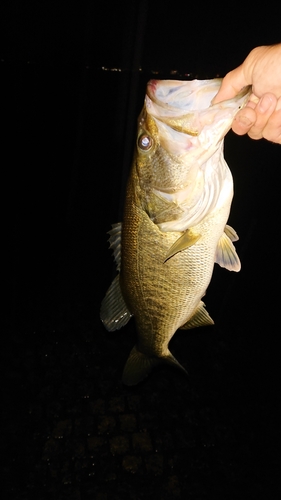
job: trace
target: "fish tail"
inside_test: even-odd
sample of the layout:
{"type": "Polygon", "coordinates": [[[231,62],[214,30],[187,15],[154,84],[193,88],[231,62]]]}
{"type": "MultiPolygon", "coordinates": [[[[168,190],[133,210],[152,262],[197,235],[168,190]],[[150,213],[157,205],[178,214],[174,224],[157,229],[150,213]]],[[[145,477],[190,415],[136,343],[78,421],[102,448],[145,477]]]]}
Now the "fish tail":
{"type": "Polygon", "coordinates": [[[123,371],[122,380],[124,384],[129,386],[136,385],[148,376],[154,366],[157,366],[161,361],[161,359],[154,356],[149,357],[138,350],[136,346],[132,349],[123,371]]]}
{"type": "Polygon", "coordinates": [[[179,363],[169,351],[167,355],[162,357],[148,356],[138,350],[136,346],[132,349],[123,371],[122,380],[124,384],[128,386],[132,386],[137,384],[145,379],[154,367],[164,362],[174,366],[182,371],[186,374],[188,373],[183,366],[179,363]]]}
{"type": "Polygon", "coordinates": [[[184,367],[178,362],[176,358],[172,355],[170,351],[169,351],[167,356],[164,357],[163,360],[164,361],[172,366],[173,366],[185,373],[185,375],[188,375],[188,373],[184,367]]]}

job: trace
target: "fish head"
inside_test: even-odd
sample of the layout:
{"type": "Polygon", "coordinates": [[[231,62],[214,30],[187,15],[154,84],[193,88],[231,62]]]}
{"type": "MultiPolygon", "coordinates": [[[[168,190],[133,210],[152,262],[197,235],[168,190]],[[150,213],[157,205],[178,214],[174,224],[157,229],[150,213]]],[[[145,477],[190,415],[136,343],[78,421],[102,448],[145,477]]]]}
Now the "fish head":
{"type": "Polygon", "coordinates": [[[231,127],[235,114],[245,105],[250,94],[250,87],[245,88],[235,98],[212,105],[212,100],[220,88],[221,79],[217,79],[184,81],[170,80],[150,80],[147,85],[144,107],[139,117],[137,139],[136,164],[139,180],[146,197],[151,199],[151,192],[178,204],[184,201],[193,205],[200,201],[204,187],[211,174],[206,170],[215,169],[222,152],[224,137],[231,127]],[[207,160],[214,158],[212,162],[207,160]]]}

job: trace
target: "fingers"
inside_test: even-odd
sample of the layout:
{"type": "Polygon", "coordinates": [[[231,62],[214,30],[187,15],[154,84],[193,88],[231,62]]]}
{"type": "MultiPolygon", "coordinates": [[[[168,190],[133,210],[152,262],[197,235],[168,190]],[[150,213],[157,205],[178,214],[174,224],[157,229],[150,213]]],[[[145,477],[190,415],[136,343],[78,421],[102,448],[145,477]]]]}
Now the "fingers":
{"type": "Polygon", "coordinates": [[[255,108],[256,116],[256,120],[254,124],[249,131],[248,134],[251,138],[256,140],[261,139],[264,135],[264,131],[270,118],[272,114],[275,110],[277,102],[277,98],[272,94],[268,93],[264,94],[257,104],[255,108]]]}
{"type": "Polygon", "coordinates": [[[256,140],[264,138],[272,142],[281,143],[281,98],[277,99],[274,94],[268,93],[263,95],[261,99],[256,102],[257,98],[254,96],[243,109],[238,112],[232,125],[232,128],[235,133],[239,135],[248,134],[252,139],[256,140]]]}
{"type": "Polygon", "coordinates": [[[233,131],[240,135],[247,134],[254,140],[264,138],[269,141],[281,144],[281,44],[277,44],[270,46],[260,46],[252,50],[240,66],[227,74],[222,81],[220,90],[212,100],[212,104],[218,103],[224,100],[230,99],[236,96],[242,88],[251,83],[253,93],[246,106],[238,112],[232,125],[233,131]]]}
{"type": "Polygon", "coordinates": [[[239,135],[243,135],[249,133],[249,132],[251,128],[254,124],[256,120],[256,114],[255,110],[250,107],[245,107],[244,109],[238,112],[232,124],[232,129],[235,133],[239,135]]]}
{"type": "Polygon", "coordinates": [[[269,141],[279,144],[281,144],[281,98],[279,98],[275,110],[269,118],[267,123],[264,129],[263,130],[263,137],[269,141]]]}
{"type": "Polygon", "coordinates": [[[247,85],[247,81],[245,79],[242,65],[237,68],[231,71],[223,78],[221,86],[219,91],[212,101],[212,105],[217,103],[234,97],[238,94],[241,89],[247,85]]]}
{"type": "Polygon", "coordinates": [[[229,99],[237,95],[242,88],[251,84],[256,95],[260,97],[267,92],[272,92],[278,99],[281,95],[281,44],[269,46],[260,46],[253,49],[248,55],[241,65],[228,73],[222,81],[220,90],[211,103],[215,104],[221,101],[229,99]]]}

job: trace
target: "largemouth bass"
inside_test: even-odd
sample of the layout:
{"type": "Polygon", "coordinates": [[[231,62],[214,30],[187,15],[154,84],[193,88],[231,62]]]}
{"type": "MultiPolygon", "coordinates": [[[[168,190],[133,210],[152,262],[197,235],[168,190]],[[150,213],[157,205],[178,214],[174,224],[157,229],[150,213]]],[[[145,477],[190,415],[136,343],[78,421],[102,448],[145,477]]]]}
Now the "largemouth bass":
{"type": "Polygon", "coordinates": [[[125,366],[122,379],[127,386],[137,384],[146,377],[153,367],[162,362],[167,362],[186,372],[169,350],[169,342],[177,329],[185,329],[214,324],[202,300],[211,279],[214,263],[233,271],[240,271],[240,261],[233,244],[238,238],[236,232],[227,224],[233,195],[233,179],[223,155],[224,137],[230,128],[236,112],[245,104],[251,91],[247,87],[236,98],[214,105],[210,103],[220,87],[221,79],[188,81],[152,80],[147,84],[144,106],[138,120],[138,128],[135,154],[127,186],[123,222],[112,226],[109,240],[119,272],[107,292],[101,306],[101,320],[108,331],[119,330],[134,315],[137,329],[137,344],[132,350],[125,366]]]}

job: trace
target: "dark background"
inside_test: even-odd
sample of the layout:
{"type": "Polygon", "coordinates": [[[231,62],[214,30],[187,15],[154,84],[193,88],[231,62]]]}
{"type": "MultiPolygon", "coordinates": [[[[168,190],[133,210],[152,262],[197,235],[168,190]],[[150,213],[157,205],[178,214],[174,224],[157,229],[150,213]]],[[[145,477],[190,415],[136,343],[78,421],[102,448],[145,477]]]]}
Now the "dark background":
{"type": "Polygon", "coordinates": [[[280,146],[235,135],[230,131],[225,140],[225,155],[234,177],[235,191],[230,220],[240,237],[236,246],[242,262],[241,273],[233,274],[216,267],[205,301],[216,326],[202,331],[174,335],[171,347],[190,372],[190,380],[185,382],[179,374],[167,369],[157,371],[139,388],[126,390],[120,382],[123,365],[134,342],[133,320],[122,332],[108,335],[98,320],[100,303],[115,271],[106,233],[112,223],[121,220],[124,189],[132,154],[137,116],[141,109],[147,81],[157,73],[157,78],[210,78],[221,76],[242,62],[250,50],[258,45],[276,43],[281,39],[280,19],[281,9],[276,2],[266,6],[268,14],[255,10],[250,2],[239,5],[171,2],[92,2],[11,1],[2,3],[1,83],[2,89],[2,164],[4,305],[2,334],[5,372],[4,454],[8,498],[92,498],[123,498],[123,488],[129,498],[149,498],[157,492],[159,498],[190,498],[224,498],[231,489],[234,498],[264,498],[264,491],[276,490],[280,400],[279,387],[279,298],[280,264],[279,252],[280,146]],[[149,466],[154,460],[149,450],[134,448],[125,453],[109,451],[107,439],[116,438],[116,429],[95,449],[97,466],[94,473],[89,445],[81,455],[68,446],[77,431],[77,419],[92,419],[86,436],[95,435],[98,419],[112,417],[109,398],[118,398],[125,402],[117,417],[133,414],[138,422],[135,432],[149,431],[152,443],[156,442],[152,421],[156,420],[160,435],[169,434],[174,444],[162,450],[163,463],[159,473],[149,466]],[[195,448],[201,458],[190,458],[191,445],[179,446],[171,429],[178,428],[190,433],[190,426],[197,429],[195,448]],[[57,452],[56,425],[71,421],[71,431],[62,430],[64,449],[57,452]],[[130,476],[124,464],[128,454],[136,458],[137,468],[130,476]],[[201,429],[207,426],[215,444],[202,445],[201,429]],[[177,478],[177,485],[158,491],[164,477],[177,478]],[[192,461],[192,481],[179,465],[184,460],[192,461]],[[93,412],[93,405],[102,399],[105,409],[101,414],[93,412]],[[81,407],[80,390],[88,394],[89,406],[81,407]],[[208,446],[217,449],[216,458],[205,453],[208,446]],[[51,435],[55,443],[52,449],[45,446],[51,435]],[[130,406],[130,398],[139,398],[137,407],[130,406]],[[218,420],[223,440],[217,437],[218,420]],[[175,411],[167,404],[172,398],[175,411]],[[142,426],[140,415],[148,418],[142,426]]]}

